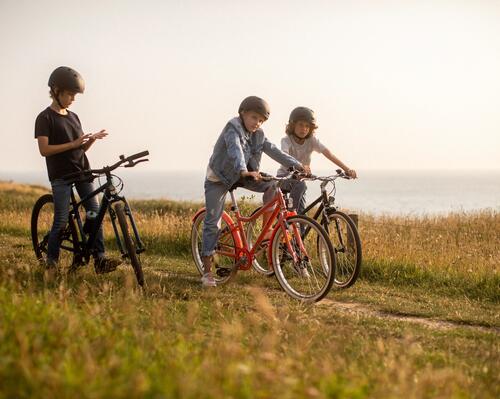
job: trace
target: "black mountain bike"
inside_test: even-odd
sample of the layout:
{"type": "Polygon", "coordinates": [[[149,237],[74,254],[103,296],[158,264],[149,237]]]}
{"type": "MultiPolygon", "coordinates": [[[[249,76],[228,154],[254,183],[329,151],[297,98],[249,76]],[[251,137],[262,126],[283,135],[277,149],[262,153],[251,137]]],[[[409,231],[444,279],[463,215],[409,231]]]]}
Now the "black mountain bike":
{"type": "MultiPolygon", "coordinates": [[[[61,266],[68,265],[70,272],[89,263],[99,230],[102,226],[105,215],[109,214],[119,250],[123,258],[128,258],[134,270],[139,285],[144,286],[144,278],[139,254],[146,250],[140,238],[129,204],[124,196],[119,195],[123,187],[123,181],[111,172],[121,166],[128,167],[133,167],[141,162],[149,160],[143,158],[149,154],[148,150],[127,157],[121,155],[120,160],[111,166],[107,166],[100,169],[91,169],[67,175],[63,178],[70,183],[77,181],[90,181],[96,178],[105,177],[105,182],[98,188],[87,196],[78,200],[73,185],[72,190],[68,224],[61,233],[61,247],[59,262],[61,266]],[[83,206],[83,202],[103,192],[102,200],[96,217],[91,221],[87,219],[84,224],[82,215],[86,213],[83,206]],[[129,223],[132,229],[133,235],[129,232],[129,223]]],[[[54,213],[52,194],[45,194],[38,199],[33,208],[31,220],[31,231],[33,246],[37,259],[42,262],[47,253],[48,240],[54,213]]]]}
{"type": "Polygon", "coordinates": [[[338,169],[335,175],[322,177],[314,176],[305,177],[306,180],[320,180],[321,193],[319,197],[306,207],[303,213],[306,214],[312,210],[319,204],[312,218],[320,222],[328,234],[335,252],[337,259],[337,267],[335,275],[334,285],[340,288],[347,288],[353,285],[356,281],[361,271],[362,255],[361,241],[359,235],[356,224],[347,214],[338,210],[335,205],[335,197],[336,191],[335,180],[339,178],[350,179],[342,170],[338,169]],[[330,193],[327,193],[327,187],[328,183],[332,185],[330,193]]]}

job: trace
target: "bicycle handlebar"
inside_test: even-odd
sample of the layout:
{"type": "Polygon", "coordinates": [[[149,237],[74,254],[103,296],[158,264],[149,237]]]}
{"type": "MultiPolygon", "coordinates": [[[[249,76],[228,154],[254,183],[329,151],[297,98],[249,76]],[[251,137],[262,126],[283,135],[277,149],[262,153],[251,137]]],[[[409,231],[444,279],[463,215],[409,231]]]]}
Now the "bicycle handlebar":
{"type": "Polygon", "coordinates": [[[308,180],[317,180],[325,182],[333,181],[339,178],[348,179],[346,180],[352,179],[351,177],[346,174],[343,170],[339,169],[337,169],[335,175],[323,176],[310,175],[309,177],[306,177],[303,179],[308,180]]]}
{"type": "Polygon", "coordinates": [[[64,180],[71,180],[75,178],[81,178],[88,177],[96,175],[100,175],[109,173],[122,165],[126,163],[125,167],[134,167],[137,163],[148,161],[148,159],[140,159],[150,154],[148,150],[125,157],[124,155],[120,155],[120,160],[114,164],[110,166],[106,166],[102,168],[98,169],[90,169],[71,173],[66,175],[61,178],[64,180]],[[139,159],[138,162],[134,160],[139,159]]]}

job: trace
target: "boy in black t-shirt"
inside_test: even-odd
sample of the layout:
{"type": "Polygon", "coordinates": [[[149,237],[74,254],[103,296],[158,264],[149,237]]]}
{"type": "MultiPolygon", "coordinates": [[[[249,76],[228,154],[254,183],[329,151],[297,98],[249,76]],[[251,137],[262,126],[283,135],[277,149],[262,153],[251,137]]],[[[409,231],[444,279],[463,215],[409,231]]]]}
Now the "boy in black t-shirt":
{"type": "MultiPolygon", "coordinates": [[[[54,220],[49,237],[46,263],[48,268],[52,268],[57,265],[60,249],[60,235],[68,221],[71,191],[71,183],[62,179],[67,174],[91,168],[85,153],[95,141],[106,137],[108,133],[104,130],[94,134],[84,134],[78,116],[67,109],[75,99],[76,94],[84,92],[85,85],[82,77],[78,72],[68,67],[59,67],[52,72],[48,82],[52,104],[39,114],[35,123],[35,137],[38,141],[39,153],[45,157],[54,199],[54,220]]],[[[93,255],[96,273],[103,273],[113,271],[122,261],[106,257],[104,247],[102,227],[98,234],[93,255]]],[[[94,190],[93,182],[84,182],[75,182],[76,189],[82,198],[94,190]]],[[[96,213],[99,207],[97,197],[93,197],[83,204],[87,212],[87,217],[96,213]]]]}

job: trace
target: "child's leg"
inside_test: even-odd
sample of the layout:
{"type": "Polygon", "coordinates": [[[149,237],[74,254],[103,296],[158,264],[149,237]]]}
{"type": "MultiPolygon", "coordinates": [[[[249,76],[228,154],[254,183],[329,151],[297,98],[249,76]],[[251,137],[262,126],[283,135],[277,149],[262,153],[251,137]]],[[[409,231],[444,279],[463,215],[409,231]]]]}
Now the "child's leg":
{"type": "Polygon", "coordinates": [[[302,214],[305,208],[306,202],[306,198],[305,194],[307,189],[306,183],[303,181],[294,180],[290,188],[290,195],[293,201],[293,206],[298,214],[302,214]]]}
{"type": "MultiPolygon", "coordinates": [[[[104,257],[105,250],[104,245],[103,231],[102,225],[97,234],[95,245],[93,252],[93,257],[100,258],[104,257]]],[[[81,199],[93,192],[95,188],[93,182],[80,182],[76,184],[76,189],[81,199]]],[[[99,210],[99,202],[97,196],[95,196],[82,203],[87,213],[89,212],[93,212],[97,213],[99,210]]]]}
{"type": "MultiPolygon", "coordinates": [[[[265,182],[267,183],[271,183],[264,193],[263,198],[263,205],[265,205],[271,202],[274,198],[278,189],[274,183],[270,182],[265,182]]],[[[264,212],[263,215],[263,226],[265,226],[271,217],[274,210],[275,209],[271,208],[270,209],[264,212]]],[[[271,237],[265,237],[268,239],[271,237]]]]}
{"type": "Polygon", "coordinates": [[[49,235],[47,253],[47,263],[52,264],[58,261],[60,249],[60,237],[67,224],[69,212],[71,193],[71,185],[64,181],[60,180],[56,180],[51,182],[54,201],[54,218],[52,227],[49,235]]]}
{"type": "Polygon", "coordinates": [[[214,253],[221,221],[226,195],[228,191],[224,184],[217,182],[212,182],[206,179],[205,184],[205,198],[206,214],[203,227],[202,242],[202,250],[201,254],[205,269],[205,273],[209,273],[211,268],[211,262],[210,260],[214,253]]]}

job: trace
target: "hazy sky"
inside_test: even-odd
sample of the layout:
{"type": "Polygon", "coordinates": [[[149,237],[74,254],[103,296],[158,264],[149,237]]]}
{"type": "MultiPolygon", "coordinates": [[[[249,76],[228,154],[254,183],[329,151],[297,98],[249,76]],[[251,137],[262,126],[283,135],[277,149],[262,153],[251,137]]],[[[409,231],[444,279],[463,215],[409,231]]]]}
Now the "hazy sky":
{"type": "MultiPolygon", "coordinates": [[[[52,70],[61,64],[76,68],[86,79],[86,93],[78,97],[72,108],[81,118],[86,133],[106,128],[111,135],[94,146],[88,155],[95,168],[113,162],[120,153],[130,154],[149,148],[151,156],[150,170],[204,170],[216,138],[228,119],[235,116],[240,100],[249,95],[260,95],[271,104],[271,119],[263,125],[268,139],[279,145],[290,110],[301,104],[316,110],[319,127],[317,136],[350,167],[358,169],[447,169],[480,168],[500,169],[500,1],[427,1],[423,0],[375,1],[222,1],[98,1],[88,0],[80,2],[0,0],[0,106],[2,111],[0,159],[0,170],[37,170],[46,168],[32,135],[36,115],[49,105],[47,79],[52,70]]],[[[313,159],[313,167],[325,169],[330,163],[318,154],[313,159]]],[[[274,161],[264,161],[264,169],[275,171],[274,161]]]]}

